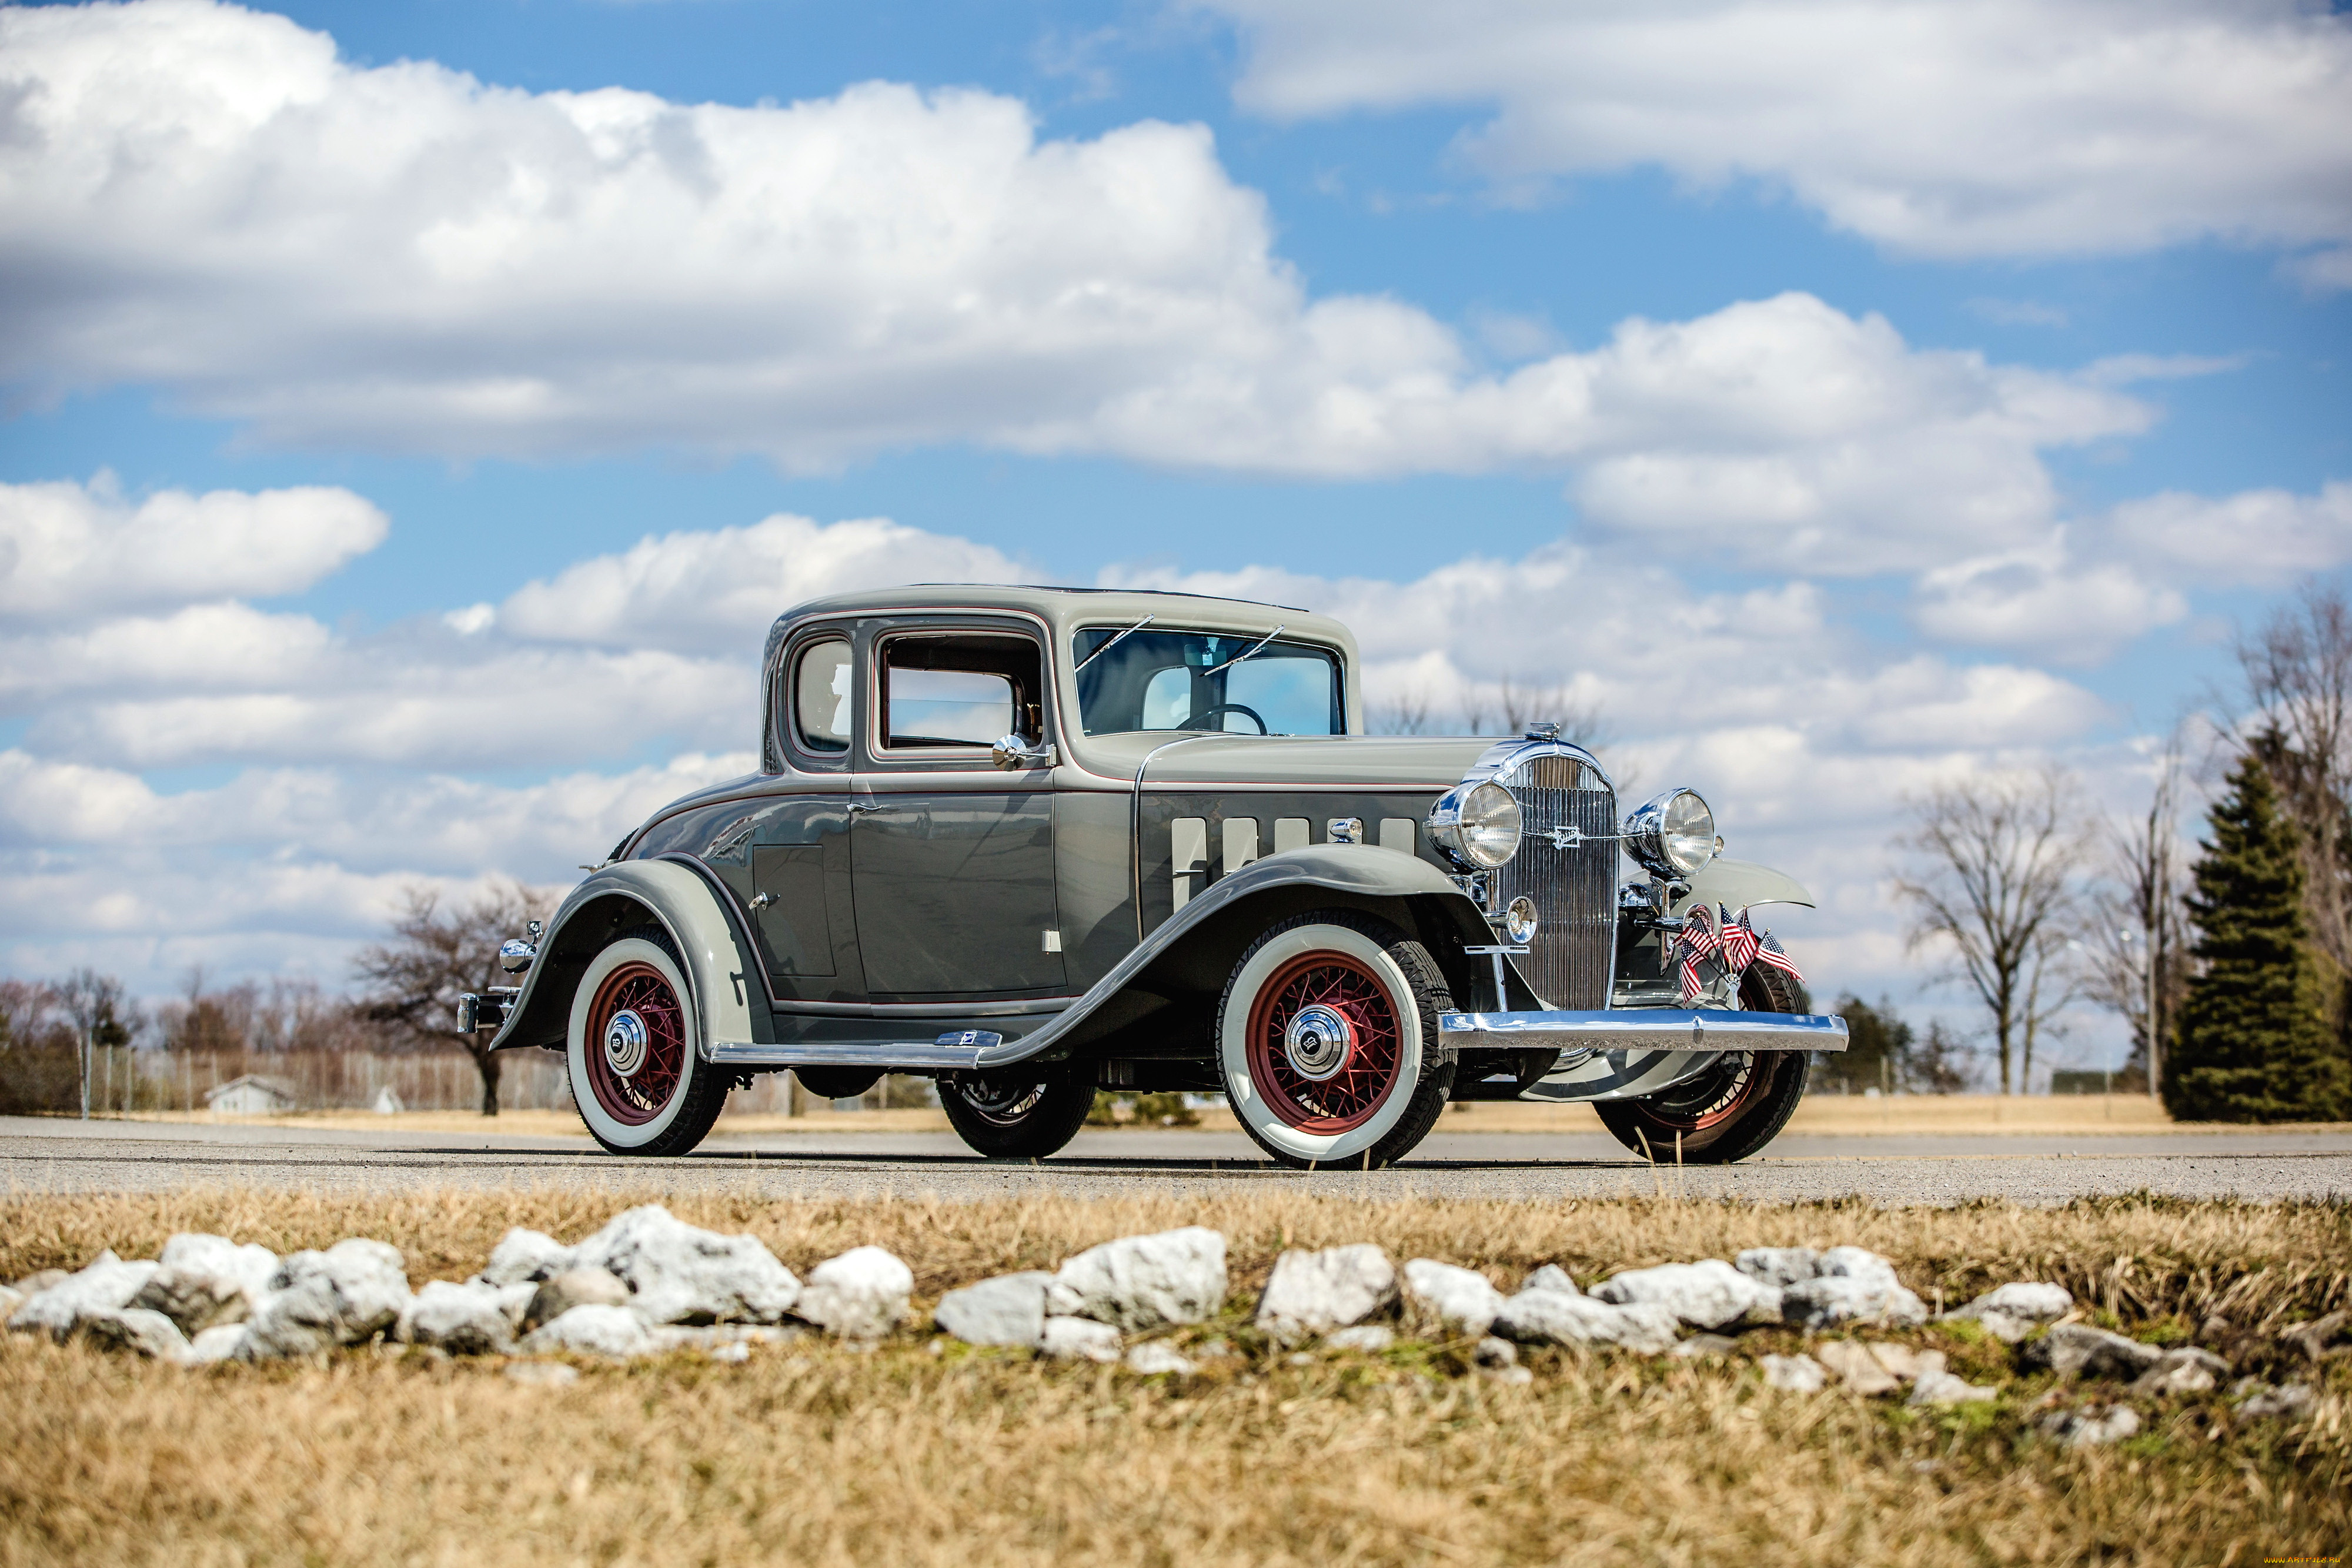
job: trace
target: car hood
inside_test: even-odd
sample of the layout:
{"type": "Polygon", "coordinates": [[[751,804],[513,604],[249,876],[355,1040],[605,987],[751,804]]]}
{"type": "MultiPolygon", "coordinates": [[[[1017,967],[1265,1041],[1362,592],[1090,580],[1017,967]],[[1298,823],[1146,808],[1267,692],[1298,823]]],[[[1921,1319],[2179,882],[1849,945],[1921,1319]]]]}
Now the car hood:
{"type": "Polygon", "coordinates": [[[1212,786],[1223,782],[1290,784],[1304,789],[1420,785],[1441,790],[1454,786],[1496,741],[1493,738],[1417,737],[1269,737],[1211,733],[1184,737],[1160,730],[1085,737],[1080,754],[1090,770],[1132,779],[1142,770],[1146,783],[1175,787],[1212,786]]]}

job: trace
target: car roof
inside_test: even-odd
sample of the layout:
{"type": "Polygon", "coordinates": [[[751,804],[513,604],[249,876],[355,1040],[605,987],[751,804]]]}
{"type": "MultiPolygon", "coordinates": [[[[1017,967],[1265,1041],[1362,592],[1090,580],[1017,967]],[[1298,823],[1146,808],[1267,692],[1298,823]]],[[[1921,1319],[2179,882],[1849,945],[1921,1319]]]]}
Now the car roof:
{"type": "Polygon", "coordinates": [[[958,610],[1017,612],[1045,620],[1059,643],[1078,627],[1105,625],[1129,626],[1151,616],[1155,628],[1266,633],[1279,624],[1285,636],[1337,647],[1352,662],[1356,643],[1344,623],[1303,609],[1249,601],[1140,589],[1095,589],[1027,585],[922,583],[828,596],[795,606],[778,619],[776,637],[802,620],[848,614],[926,613],[958,610]]]}

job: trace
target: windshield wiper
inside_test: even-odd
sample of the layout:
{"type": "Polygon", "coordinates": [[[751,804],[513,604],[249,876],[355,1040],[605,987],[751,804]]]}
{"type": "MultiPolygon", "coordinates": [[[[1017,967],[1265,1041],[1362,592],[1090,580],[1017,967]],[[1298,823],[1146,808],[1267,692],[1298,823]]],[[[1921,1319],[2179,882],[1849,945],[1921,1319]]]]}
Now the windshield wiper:
{"type": "Polygon", "coordinates": [[[1202,673],[1202,679],[1205,679],[1233,666],[1254,655],[1268,644],[1286,629],[1282,624],[1260,641],[1233,658],[1202,673]]]}
{"type": "Polygon", "coordinates": [[[1077,663],[1074,667],[1074,674],[1084,669],[1087,664],[1121,641],[1152,622],[1157,618],[1155,614],[1147,616],[1138,622],[1119,632],[1077,663]]]}

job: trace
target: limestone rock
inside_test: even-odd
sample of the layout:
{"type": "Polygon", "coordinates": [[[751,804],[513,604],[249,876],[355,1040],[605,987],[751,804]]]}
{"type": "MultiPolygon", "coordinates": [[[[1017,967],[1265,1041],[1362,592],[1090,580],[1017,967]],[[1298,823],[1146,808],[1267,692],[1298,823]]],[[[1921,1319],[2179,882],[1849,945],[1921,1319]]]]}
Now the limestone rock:
{"type": "Polygon", "coordinates": [[[173,1319],[160,1312],[145,1308],[129,1307],[89,1312],[81,1319],[78,1333],[90,1343],[110,1350],[131,1351],[149,1358],[184,1364],[191,1359],[191,1345],[173,1319]]]}
{"type": "Polygon", "coordinates": [[[2069,1447],[2088,1447],[2107,1445],[2131,1436],[2140,1428],[2137,1414],[2126,1405],[2108,1407],[2053,1412],[2042,1420],[2041,1430],[2069,1447]]]}
{"type": "Polygon", "coordinates": [[[938,1327],[965,1343],[982,1345],[1036,1345],[1045,1331],[1046,1293],[1054,1275],[1032,1270],[995,1277],[945,1293],[933,1314],[938,1327]]]}
{"type": "Polygon", "coordinates": [[[871,1342],[888,1336],[906,1317],[914,1278],[908,1265],[886,1249],[873,1246],[861,1246],[814,1266],[793,1308],[795,1315],[845,1339],[871,1342]]]}
{"type": "Polygon", "coordinates": [[[272,1290],[254,1312],[237,1353],[241,1359],[254,1360],[321,1354],[341,1344],[358,1343],[397,1324],[411,1301],[402,1254],[383,1242],[354,1238],[339,1242],[325,1251],[300,1251],[284,1260],[272,1290]]]}
{"type": "Polygon", "coordinates": [[[401,1323],[401,1337],[409,1343],[435,1346],[454,1354],[504,1354],[514,1343],[514,1324],[508,1313],[501,1288],[476,1281],[461,1283],[436,1280],[425,1284],[412,1300],[401,1323]]]}
{"type": "Polygon", "coordinates": [[[2026,1346],[2025,1359],[2028,1365],[2044,1366],[2063,1375],[2108,1376],[2136,1376],[2155,1367],[2166,1355],[2162,1349],[2083,1323],[2059,1323],[2042,1338],[2026,1346]]]}
{"type": "Polygon", "coordinates": [[[1131,1348],[1126,1354],[1125,1364],[1129,1371],[1145,1376],[1167,1375],[1189,1375],[1196,1370],[1194,1363],[1170,1345],[1158,1342],[1145,1342],[1131,1348]]]}
{"type": "Polygon", "coordinates": [[[2034,1326],[2060,1319],[2073,1309],[2073,1297],[2063,1286],[2045,1282],[2014,1281],[1999,1287],[1943,1315],[1946,1320],[1979,1322],[1990,1333],[2010,1344],[2021,1342],[2034,1326]]]}
{"type": "Polygon", "coordinates": [[[1591,1293],[1595,1300],[1623,1305],[1641,1303],[1664,1307],[1685,1324],[1703,1330],[1717,1330],[1739,1322],[1766,1300],[1766,1291],[1770,1290],[1774,1319],[1780,1315],[1779,1291],[1763,1286],[1722,1260],[1710,1259],[1690,1263],[1673,1263],[1622,1272],[1596,1285],[1591,1293]]]}
{"type": "Polygon", "coordinates": [[[1378,1354],[1390,1348],[1395,1343],[1396,1332],[1385,1324],[1360,1324],[1335,1330],[1325,1337],[1325,1344],[1331,1350],[1366,1354],[1378,1354]]]}
{"type": "Polygon", "coordinates": [[[1941,1351],[1919,1350],[1892,1343],[1872,1343],[1867,1347],[1871,1354],[1886,1372],[1906,1382],[1912,1382],[1931,1373],[1941,1373],[1947,1370],[1947,1358],[1941,1351]]]}
{"type": "Polygon", "coordinates": [[[26,1299],[25,1293],[8,1286],[0,1286],[0,1323],[5,1323],[26,1299]]]}
{"type": "Polygon", "coordinates": [[[554,1319],[580,1305],[626,1306],[631,1299],[627,1285],[616,1276],[601,1269],[566,1269],[555,1272],[535,1284],[529,1281],[505,1288],[530,1291],[521,1319],[523,1327],[535,1328],[554,1319]]]}
{"type": "Polygon", "coordinates": [[[1790,1392],[1810,1393],[1821,1391],[1826,1385],[1827,1372],[1821,1363],[1807,1355],[1786,1356],[1768,1354],[1759,1359],[1765,1380],[1770,1387],[1790,1392]]]}
{"type": "Polygon", "coordinates": [[[1612,1345],[1644,1354],[1658,1354],[1672,1349],[1677,1336],[1678,1321],[1668,1309],[1648,1303],[1620,1305],[1552,1291],[1531,1290],[1507,1299],[1494,1325],[1497,1334],[1522,1343],[1549,1343],[1568,1345],[1612,1345]]]}
{"type": "Polygon", "coordinates": [[[2240,1416],[2253,1418],[2278,1417],[2293,1420],[2307,1414],[2315,1403],[2314,1390],[2307,1385],[2289,1384],[2274,1387],[2265,1385],[2259,1385],[2237,1406],[2240,1416]]]}
{"type": "MultiPolygon", "coordinates": [[[[1487,1333],[1505,1300],[1500,1291],[1480,1272],[1432,1260],[1413,1259],[1403,1266],[1402,1293],[1409,1318],[1422,1322],[1432,1322],[1463,1337],[1480,1338],[1487,1333]]],[[[1568,1276],[1555,1269],[1563,1280],[1568,1276]]]]}
{"type": "Polygon", "coordinates": [[[514,1285],[488,1287],[495,1291],[499,1307],[515,1333],[520,1333],[525,1331],[527,1315],[531,1302],[536,1299],[538,1285],[528,1282],[514,1285]]]}
{"type": "Polygon", "coordinates": [[[163,1247],[157,1269],[132,1301],[132,1306],[163,1312],[186,1335],[192,1336],[215,1324],[233,1323],[247,1319],[268,1293],[281,1265],[277,1254],[257,1244],[239,1245],[219,1236],[184,1232],[170,1238],[163,1247]]]}
{"type": "Polygon", "coordinates": [[[71,1277],[68,1271],[57,1269],[49,1269],[37,1271],[14,1281],[11,1288],[23,1297],[28,1298],[46,1291],[71,1277]]]}
{"type": "Polygon", "coordinates": [[[1546,1264],[1538,1267],[1528,1275],[1522,1285],[1522,1291],[1550,1291],[1570,1295],[1580,1293],[1572,1278],[1563,1268],[1556,1264],[1546,1264]]]}
{"type": "Polygon", "coordinates": [[[1279,1255],[1259,1303],[1255,1323],[1276,1343],[1286,1345],[1362,1322],[1397,1300],[1397,1272],[1382,1249],[1373,1244],[1357,1244],[1320,1250],[1292,1249],[1279,1255]]]}
{"type": "Polygon", "coordinates": [[[502,1286],[538,1282],[574,1267],[574,1249],[565,1246],[549,1235],[528,1228],[510,1228],[492,1251],[488,1264],[477,1278],[483,1283],[502,1286]]]}
{"type": "Polygon", "coordinates": [[[158,1269],[154,1261],[123,1261],[110,1249],[83,1269],[28,1295],[8,1320],[8,1327],[18,1332],[44,1332],[61,1343],[76,1332],[85,1318],[96,1313],[117,1312],[128,1307],[158,1269]]]}
{"type": "Polygon", "coordinates": [[[1481,1338],[1472,1350],[1472,1364],[1483,1370],[1498,1370],[1518,1366],[1518,1348],[1510,1341],[1491,1335],[1481,1338]]]}
{"type": "Polygon", "coordinates": [[[195,1335],[190,1346],[188,1360],[190,1364],[209,1364],[235,1358],[248,1332],[247,1323],[215,1324],[195,1335]]]}
{"type": "Polygon", "coordinates": [[[1994,1400],[1999,1397],[1998,1389],[1971,1385],[1957,1375],[1944,1371],[1930,1371],[1919,1375],[1906,1402],[1910,1406],[1942,1406],[1994,1400]]]}
{"type": "Polygon", "coordinates": [[[2166,1351],[2159,1361],[2136,1379],[2130,1390],[2136,1396],[2179,1396],[2210,1392],[2230,1371],[2230,1364],[2220,1356],[2198,1347],[2188,1346],[2166,1351]]]}
{"type": "Polygon", "coordinates": [[[1086,1317],[1134,1333],[1168,1324],[1202,1322],[1221,1308],[1227,1291],[1226,1243],[1223,1234],[1205,1228],[1192,1227],[1150,1235],[1124,1238],[1092,1248],[1066,1260],[1055,1275],[1047,1301],[1048,1317],[1086,1317]]]}
{"type": "Polygon", "coordinates": [[[1811,1248],[1759,1248],[1739,1251],[1734,1263],[1738,1271],[1764,1285],[1780,1289],[1815,1278],[1820,1273],[1820,1253],[1811,1248]]]}
{"type": "Polygon", "coordinates": [[[655,1337],[636,1312],[625,1306],[590,1304],[573,1307],[533,1332],[523,1340],[520,1349],[530,1354],[571,1353],[622,1359],[652,1353],[658,1348],[655,1337]]]}
{"type": "Polygon", "coordinates": [[[1038,1350],[1046,1356],[1061,1359],[1085,1359],[1107,1364],[1120,1361],[1122,1335],[1114,1324],[1072,1316],[1048,1317],[1038,1342],[1038,1350]]]}
{"type": "Polygon", "coordinates": [[[1869,1396],[1892,1392],[1900,1387],[1903,1380],[1886,1367],[1858,1340],[1830,1341],[1818,1346],[1815,1354],[1821,1364],[1836,1375],[1846,1387],[1855,1394],[1869,1396]]]}
{"type": "Polygon", "coordinates": [[[777,1322],[795,1306],[802,1290],[798,1281],[755,1236],[724,1236],[685,1224],[657,1204],[629,1209],[580,1244],[572,1260],[572,1268],[601,1268],[629,1283],[635,1292],[634,1310],[651,1322],[730,1321],[777,1322]]]}
{"type": "Polygon", "coordinates": [[[1817,1331],[1859,1322],[1875,1322],[1895,1326],[1914,1326],[1926,1322],[1928,1312],[1917,1296],[1901,1285],[1891,1262],[1882,1256],[1857,1247],[1840,1246],[1816,1255],[1814,1277],[1791,1282],[1781,1290],[1782,1320],[1792,1325],[1817,1331]]]}

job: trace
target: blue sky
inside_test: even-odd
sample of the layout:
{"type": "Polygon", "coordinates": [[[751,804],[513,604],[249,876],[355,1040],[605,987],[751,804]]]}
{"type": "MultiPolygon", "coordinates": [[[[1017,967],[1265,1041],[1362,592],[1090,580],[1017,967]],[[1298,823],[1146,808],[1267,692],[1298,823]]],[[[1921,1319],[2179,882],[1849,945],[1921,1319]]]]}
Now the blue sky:
{"type": "Polygon", "coordinates": [[[411,881],[462,891],[493,872],[553,883],[666,795],[736,768],[756,728],[746,689],[760,621],[801,595],[901,573],[1156,582],[1305,601],[1356,619],[1381,693],[1460,706],[1497,678],[1539,677],[1603,709],[1627,772],[1708,789],[1730,833],[1823,890],[1798,940],[1825,985],[1925,994],[1884,887],[1903,796],[1940,779],[2053,758],[2117,809],[2143,789],[2146,739],[2228,680],[2231,629],[2352,551],[2352,34],[2340,12],[2279,4],[1601,5],[1328,4],[1322,0],[840,7],[759,0],[515,0],[255,7],[149,0],[125,7],[0,8],[0,541],[12,576],[0,663],[5,967],[25,974],[96,961],[159,993],[189,964],[341,978],[343,956],[411,881]],[[214,563],[101,583],[110,551],[214,563]]]}

